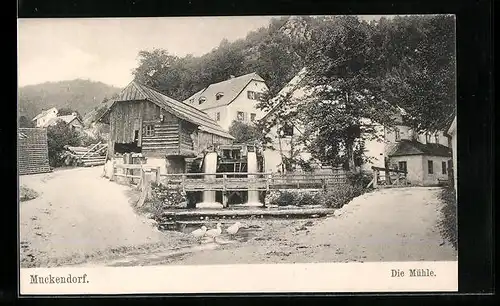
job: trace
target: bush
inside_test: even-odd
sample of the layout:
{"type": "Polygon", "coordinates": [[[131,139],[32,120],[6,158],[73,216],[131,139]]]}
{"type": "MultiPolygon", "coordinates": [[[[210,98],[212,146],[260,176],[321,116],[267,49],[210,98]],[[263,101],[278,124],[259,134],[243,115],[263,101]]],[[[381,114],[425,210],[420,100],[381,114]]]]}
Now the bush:
{"type": "Polygon", "coordinates": [[[80,136],[78,132],[74,130],[67,124],[62,120],[57,122],[54,126],[49,126],[47,129],[48,151],[49,157],[49,163],[51,167],[58,167],[63,165],[64,161],[64,154],[66,145],[73,146],[80,146],[80,136]]]}
{"type": "Polygon", "coordinates": [[[291,205],[299,206],[320,205],[320,200],[319,202],[320,197],[315,193],[304,191],[271,191],[266,197],[265,204],[267,205],[271,204],[272,205],[284,206],[291,205]]]}
{"type": "Polygon", "coordinates": [[[442,236],[451,243],[455,250],[457,249],[458,238],[457,217],[457,205],[456,201],[455,190],[453,186],[447,186],[443,188],[439,196],[440,200],[444,203],[441,209],[442,218],[439,222],[439,227],[441,231],[442,236]]]}
{"type": "Polygon", "coordinates": [[[161,218],[161,215],[165,209],[180,208],[186,208],[187,201],[186,196],[181,190],[175,189],[170,189],[161,184],[153,183],[151,185],[152,192],[152,196],[150,200],[149,198],[146,203],[141,210],[144,212],[151,213],[153,219],[158,220],[161,218]]]}
{"type": "Polygon", "coordinates": [[[335,208],[337,209],[342,207],[356,197],[364,193],[365,189],[362,188],[362,187],[349,184],[343,184],[337,186],[333,189],[323,192],[319,195],[320,199],[319,201],[321,205],[331,208],[335,208]]]}
{"type": "Polygon", "coordinates": [[[364,188],[372,181],[373,177],[371,173],[363,171],[359,172],[355,172],[357,173],[349,172],[346,174],[348,182],[349,182],[354,186],[358,186],[362,188],[364,188]]]}
{"type": "Polygon", "coordinates": [[[270,204],[274,205],[283,206],[291,205],[295,205],[295,198],[296,198],[291,192],[285,191],[283,192],[281,192],[278,197],[275,198],[270,204]]]}

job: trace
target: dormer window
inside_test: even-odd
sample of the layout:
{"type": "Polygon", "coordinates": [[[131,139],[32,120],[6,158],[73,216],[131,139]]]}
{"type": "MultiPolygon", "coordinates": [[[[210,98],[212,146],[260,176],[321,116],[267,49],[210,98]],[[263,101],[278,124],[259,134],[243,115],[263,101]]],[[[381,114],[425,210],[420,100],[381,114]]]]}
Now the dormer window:
{"type": "Polygon", "coordinates": [[[224,95],[224,93],[220,92],[216,94],[216,100],[220,100],[224,95]]]}
{"type": "Polygon", "coordinates": [[[200,105],[201,104],[203,103],[207,100],[206,99],[205,97],[200,97],[198,101],[200,105]]]}
{"type": "Polygon", "coordinates": [[[438,144],[439,144],[439,134],[436,133],[434,136],[435,138],[435,143],[438,144]]]}

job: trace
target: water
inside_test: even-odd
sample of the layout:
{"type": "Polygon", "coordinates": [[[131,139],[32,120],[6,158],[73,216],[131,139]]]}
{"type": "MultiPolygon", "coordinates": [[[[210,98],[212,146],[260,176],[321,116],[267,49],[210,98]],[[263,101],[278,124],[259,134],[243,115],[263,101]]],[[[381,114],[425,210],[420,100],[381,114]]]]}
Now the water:
{"type": "MultiPolygon", "coordinates": [[[[252,224],[240,228],[236,234],[231,237],[227,234],[226,230],[229,226],[233,225],[236,221],[232,221],[230,222],[222,222],[222,234],[217,239],[222,245],[226,241],[246,242],[247,241],[258,236],[259,232],[262,231],[261,226],[252,224]]],[[[209,229],[213,229],[217,226],[215,222],[211,223],[199,222],[200,223],[183,224],[179,224],[174,228],[168,229],[188,234],[192,233],[191,232],[200,228],[204,225],[209,229]]],[[[209,238],[205,240],[210,240],[209,238]]]]}
{"type": "MultiPolygon", "coordinates": [[[[217,161],[217,153],[215,152],[210,152],[205,155],[205,158],[203,164],[203,172],[206,173],[216,173],[217,161]]],[[[216,203],[216,192],[214,191],[203,191],[202,200],[203,203],[211,204],[212,203],[216,203]]],[[[209,175],[211,176],[206,175],[204,179],[208,181],[215,180],[215,175],[209,175]]]]}
{"type": "MultiPolygon", "coordinates": [[[[247,155],[248,160],[247,163],[247,168],[249,173],[256,173],[258,172],[257,163],[257,157],[255,152],[248,152],[247,155]]],[[[259,191],[249,190],[248,193],[247,201],[246,205],[253,206],[262,206],[262,203],[259,202],[259,191]]],[[[249,175],[247,176],[251,179],[255,179],[257,177],[254,175],[249,175]]]]}

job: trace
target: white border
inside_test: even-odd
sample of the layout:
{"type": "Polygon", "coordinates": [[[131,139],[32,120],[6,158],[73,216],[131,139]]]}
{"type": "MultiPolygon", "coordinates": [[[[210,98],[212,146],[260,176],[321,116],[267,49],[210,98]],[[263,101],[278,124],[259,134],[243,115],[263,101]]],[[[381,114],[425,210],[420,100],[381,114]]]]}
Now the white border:
{"type": "Polygon", "coordinates": [[[303,293],[314,292],[318,293],[349,292],[458,292],[458,261],[444,262],[420,262],[341,263],[236,265],[174,266],[121,267],[81,268],[32,268],[20,270],[20,294],[25,295],[103,294],[134,294],[223,293],[303,293]],[[45,284],[31,284],[31,274],[43,277],[50,276],[67,278],[70,274],[75,281],[78,276],[82,280],[85,273],[85,283],[45,284]],[[435,276],[421,277],[411,277],[408,269],[431,269],[435,276]],[[392,269],[402,271],[406,274],[402,277],[391,277],[392,269]]]}

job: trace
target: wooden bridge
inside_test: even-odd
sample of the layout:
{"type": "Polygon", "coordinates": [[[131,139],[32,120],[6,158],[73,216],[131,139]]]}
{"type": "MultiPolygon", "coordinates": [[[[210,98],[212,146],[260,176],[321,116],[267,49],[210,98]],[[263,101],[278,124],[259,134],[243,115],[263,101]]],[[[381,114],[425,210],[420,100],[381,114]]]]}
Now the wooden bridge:
{"type": "Polygon", "coordinates": [[[138,164],[115,164],[111,180],[113,180],[117,177],[124,177],[131,183],[135,182],[139,183],[149,177],[153,182],[162,184],[173,189],[181,189],[188,192],[201,191],[268,191],[274,189],[324,189],[330,186],[340,184],[346,183],[347,179],[345,174],[329,174],[299,173],[282,174],[274,173],[236,173],[232,172],[220,173],[190,173],[168,174],[160,174],[160,167],[154,167],[138,164]],[[117,171],[117,169],[122,169],[122,171],[117,171]]]}

